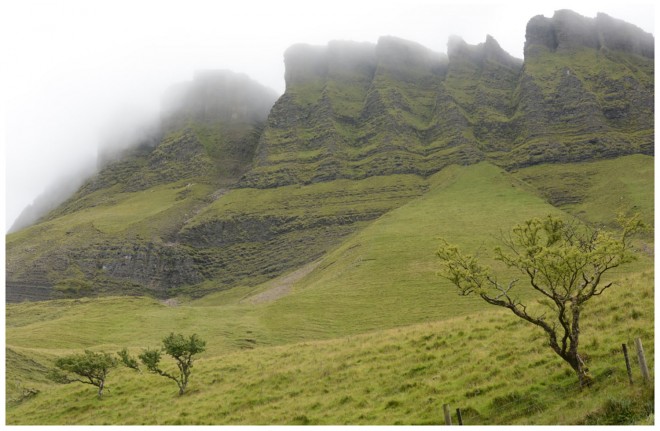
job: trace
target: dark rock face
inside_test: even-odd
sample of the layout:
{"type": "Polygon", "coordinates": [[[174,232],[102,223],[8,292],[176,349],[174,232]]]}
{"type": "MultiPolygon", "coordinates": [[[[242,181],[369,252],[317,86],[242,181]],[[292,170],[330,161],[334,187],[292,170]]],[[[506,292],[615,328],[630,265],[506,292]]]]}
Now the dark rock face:
{"type": "Polygon", "coordinates": [[[150,243],[135,243],[122,245],[107,243],[76,250],[72,255],[84,272],[92,276],[97,272],[101,272],[106,278],[123,280],[136,285],[147,286],[157,293],[162,295],[167,290],[178,286],[198,283],[204,280],[200,272],[196,269],[192,258],[181,246],[150,243]]]}
{"type": "Polygon", "coordinates": [[[650,59],[654,59],[654,37],[650,34],[646,33],[634,25],[612,18],[605,14],[599,13],[595,19],[584,17],[570,10],[558,10],[552,18],[546,18],[540,15],[533,18],[529,21],[526,30],[525,57],[535,54],[539,47],[544,47],[552,51],[582,47],[598,50],[602,48],[621,51],[646,57],[650,59]]]}
{"type": "Polygon", "coordinates": [[[552,51],[557,49],[559,44],[557,39],[552,20],[541,15],[537,15],[528,22],[526,29],[526,39],[524,51],[526,57],[534,55],[536,47],[544,47],[552,51]]]}
{"type": "Polygon", "coordinates": [[[160,297],[167,296],[167,291],[175,287],[200,283],[204,278],[186,248],[180,245],[110,240],[101,242],[67,249],[65,254],[53,255],[47,254],[32,262],[33,268],[48,268],[48,272],[59,272],[63,276],[57,277],[47,274],[40,277],[32,272],[25,274],[15,274],[7,281],[7,301],[12,302],[26,300],[38,300],[58,298],[69,296],[108,294],[141,294],[148,293],[160,297]],[[91,280],[83,288],[74,290],[69,287],[72,279],[70,274],[73,267],[77,272],[76,281],[91,280]],[[62,290],[59,285],[67,287],[62,290]]]}

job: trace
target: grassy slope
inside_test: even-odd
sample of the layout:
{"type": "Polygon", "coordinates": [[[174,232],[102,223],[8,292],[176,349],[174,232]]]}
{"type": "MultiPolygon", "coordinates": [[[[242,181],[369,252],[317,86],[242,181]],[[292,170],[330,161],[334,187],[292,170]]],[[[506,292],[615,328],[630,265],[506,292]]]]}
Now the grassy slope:
{"type": "MultiPolygon", "coordinates": [[[[215,190],[215,186],[186,180],[153,187],[135,192],[98,190],[86,198],[98,202],[94,206],[66,214],[7,236],[8,257],[7,266],[14,276],[22,271],[31,271],[41,265],[41,259],[54,259],[70,250],[84,250],[92,245],[97,251],[107,243],[132,252],[133,246],[154,243],[160,245],[175,241],[201,246],[195,251],[184,249],[189,254],[199,253],[208,256],[208,262],[200,259],[196,267],[215,277],[201,287],[215,291],[240,283],[257,284],[297,264],[303,264],[339,242],[340,238],[364,225],[368,221],[422,194],[427,187],[425,180],[413,175],[394,175],[386,177],[374,177],[361,180],[341,180],[302,186],[291,186],[265,190],[251,189],[215,190]],[[234,236],[229,242],[232,247],[204,244],[205,236],[217,240],[218,230],[214,223],[228,223],[238,227],[229,230],[234,236]],[[261,235],[273,240],[265,244],[261,235]]],[[[68,280],[85,279],[91,275],[80,272],[68,274],[68,280]]],[[[115,263],[110,255],[107,262],[115,263]]],[[[187,290],[201,290],[196,286],[187,290]]],[[[102,276],[98,271],[91,276],[102,276]]]]}
{"type": "Polygon", "coordinates": [[[653,185],[654,175],[654,157],[638,154],[615,159],[567,165],[538,165],[522,169],[515,173],[515,176],[527,182],[540,191],[543,196],[554,205],[589,223],[614,227],[616,212],[633,210],[640,213],[646,223],[653,225],[654,216],[653,185]]]}
{"type": "Polygon", "coordinates": [[[276,328],[278,333],[287,333],[304,338],[315,335],[357,333],[362,331],[408,324],[472,312],[481,305],[477,300],[469,300],[459,303],[454,299],[452,288],[438,279],[435,253],[439,237],[447,237],[450,241],[462,244],[473,250],[483,247],[489,248],[495,241],[489,235],[513,219],[523,220],[528,217],[554,211],[544,201],[513,185],[505,173],[489,164],[484,163],[465,168],[451,167],[430,178],[431,190],[421,198],[387,214],[351,238],[323,259],[318,268],[294,287],[296,294],[286,297],[269,307],[265,316],[268,328],[276,328]]]}
{"type": "Polygon", "coordinates": [[[151,375],[139,375],[124,369],[113,370],[108,382],[109,390],[102,401],[98,401],[92,388],[84,385],[41,386],[42,392],[32,399],[7,409],[8,423],[131,424],[424,424],[441,423],[441,404],[446,403],[462,409],[466,424],[568,424],[580,422],[591,413],[595,419],[606,420],[599,412],[606,403],[622,405],[641,393],[639,370],[634,368],[635,387],[629,386],[619,347],[625,341],[632,350],[632,338],[642,336],[653,368],[653,332],[648,323],[653,320],[652,274],[648,273],[625,281],[632,290],[614,290],[588,311],[583,338],[597,382],[592,389],[580,392],[576,389],[574,376],[545,346],[540,333],[502,311],[490,310],[456,318],[325,341],[308,342],[218,354],[217,350],[204,355],[196,364],[188,394],[178,398],[174,383],[151,375]],[[494,330],[503,336],[492,336],[494,330]]]}
{"type": "Polygon", "coordinates": [[[424,188],[424,180],[414,175],[394,175],[385,177],[373,177],[362,180],[340,180],[304,186],[294,185],[265,190],[245,188],[232,190],[224,196],[205,208],[184,226],[184,232],[201,224],[220,219],[230,219],[234,217],[272,217],[301,220],[300,223],[309,222],[305,219],[314,219],[333,216],[338,217],[373,213],[378,214],[393,208],[422,193],[424,188]]]}
{"type": "Polygon", "coordinates": [[[385,177],[374,177],[361,180],[340,180],[307,185],[294,185],[270,189],[233,189],[195,215],[185,224],[180,233],[181,240],[198,247],[195,252],[208,260],[204,270],[212,276],[203,285],[190,288],[188,292],[198,292],[203,289],[213,291],[222,290],[242,284],[253,286],[316,259],[341,242],[344,237],[364,227],[368,222],[424,193],[427,187],[423,179],[413,175],[393,175],[385,177]]]}
{"type": "MultiPolygon", "coordinates": [[[[83,250],[92,246],[98,249],[100,244],[110,241],[116,246],[131,250],[135,244],[142,244],[150,242],[163,243],[179,229],[191,212],[203,205],[206,198],[214,189],[211,185],[183,181],[153,187],[138,192],[121,192],[102,190],[93,193],[90,199],[99,200],[96,205],[43,222],[7,236],[6,244],[11,253],[7,253],[7,269],[17,278],[21,278],[24,271],[41,270],[42,266],[48,271],[52,269],[52,260],[63,260],[59,267],[71,270],[77,265],[70,265],[67,259],[68,254],[76,250],[83,250]],[[100,199],[105,193],[106,199],[100,199]]],[[[82,273],[66,273],[72,279],[86,279],[82,273]]],[[[57,282],[63,277],[62,273],[46,274],[57,282]]]]}
{"type": "MultiPolygon", "coordinates": [[[[431,178],[428,194],[382,217],[326,256],[315,270],[295,284],[291,294],[273,302],[251,305],[239,300],[274,286],[277,280],[257,288],[237,288],[172,308],[146,298],[110,298],[9,305],[7,309],[8,423],[437,423],[443,401],[466,410],[473,423],[575,423],[609,399],[627,398],[639,389],[627,389],[617,349],[637,336],[643,337],[652,367],[653,359],[653,307],[652,264],[647,258],[635,265],[629,282],[589,308],[583,341],[593,362],[592,370],[599,379],[597,388],[569,400],[565,394],[573,392],[573,378],[544,346],[542,335],[509,316],[472,299],[456,297],[452,289],[435,276],[437,236],[446,236],[470,250],[491,246],[494,240],[489,234],[531,216],[556,211],[518,181],[487,163],[465,168],[452,167],[431,178]],[[196,332],[208,340],[209,350],[196,367],[190,394],[178,399],[172,382],[149,376],[137,376],[123,370],[114,371],[109,383],[112,389],[102,402],[95,401],[90,386],[54,386],[35,376],[58,355],[84,348],[114,351],[125,345],[136,351],[143,346],[154,346],[162,336],[172,330],[187,333],[196,332]],[[42,393],[18,403],[27,388],[39,389],[42,393]],[[522,346],[522,357],[512,357],[512,346],[522,346]]],[[[639,189],[642,202],[652,200],[650,190],[639,189]]],[[[594,165],[600,174],[612,166],[594,165]]],[[[620,164],[632,163],[632,159],[620,159],[620,164]]]]}

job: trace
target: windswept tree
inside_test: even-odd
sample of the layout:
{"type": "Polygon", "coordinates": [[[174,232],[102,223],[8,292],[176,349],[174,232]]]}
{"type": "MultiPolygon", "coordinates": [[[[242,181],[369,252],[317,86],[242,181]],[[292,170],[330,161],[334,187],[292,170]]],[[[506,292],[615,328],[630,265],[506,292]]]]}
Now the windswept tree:
{"type": "Polygon", "coordinates": [[[119,357],[122,364],[127,367],[135,370],[136,371],[140,372],[139,365],[136,359],[129,354],[127,348],[123,348],[122,350],[117,353],[119,357]]]}
{"type": "Polygon", "coordinates": [[[67,383],[78,382],[95,386],[98,388],[98,398],[102,397],[108,373],[113,368],[117,366],[117,360],[111,355],[107,353],[98,353],[87,350],[82,354],[75,354],[59,358],[54,362],[57,369],[50,371],[50,378],[60,383],[67,383]]]}
{"type": "Polygon", "coordinates": [[[606,282],[603,278],[607,272],[633,259],[630,240],[632,235],[644,227],[637,216],[630,219],[618,218],[622,229],[615,234],[601,229],[592,230],[565,222],[552,216],[542,219],[534,218],[514,227],[509,235],[502,235],[503,246],[494,249],[494,259],[519,272],[527,282],[527,288],[537,295],[525,294],[527,306],[521,301],[516,278],[505,282],[499,281],[490,268],[481,264],[477,258],[463,253],[457,247],[444,242],[436,254],[444,262],[440,274],[454,284],[462,295],[477,295],[490,304],[509,309],[518,317],[544,330],[552,350],[571,366],[576,373],[581,387],[588,385],[592,382],[580,351],[581,315],[586,302],[602,293],[614,284],[610,281],[606,282]]]}
{"type": "MultiPolygon", "coordinates": [[[[206,342],[202,340],[195,334],[186,339],[183,335],[172,333],[163,340],[163,348],[159,350],[151,349],[144,350],[138,357],[147,369],[149,371],[175,381],[179,388],[179,395],[183,394],[188,384],[193,365],[194,356],[205,351],[206,342]],[[162,352],[164,352],[175,360],[179,372],[169,372],[162,369],[160,363],[162,352]]],[[[136,364],[126,353],[126,359],[122,358],[122,362],[131,368],[138,368],[128,364],[136,364]]]]}

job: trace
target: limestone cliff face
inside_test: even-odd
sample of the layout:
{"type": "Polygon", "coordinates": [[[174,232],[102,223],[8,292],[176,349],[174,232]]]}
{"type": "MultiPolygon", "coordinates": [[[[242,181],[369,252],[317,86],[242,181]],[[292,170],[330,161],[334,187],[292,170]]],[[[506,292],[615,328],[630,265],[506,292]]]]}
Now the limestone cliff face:
{"type": "Polygon", "coordinates": [[[642,56],[650,59],[654,59],[654,39],[652,35],[645,32],[633,25],[601,13],[594,19],[584,17],[570,10],[558,10],[551,19],[540,15],[530,19],[526,29],[525,58],[533,55],[541,48],[557,51],[574,49],[580,47],[599,50],[604,49],[619,51],[642,56]]]}
{"type": "Polygon", "coordinates": [[[391,37],[382,37],[376,45],[334,42],[323,48],[297,44],[285,53],[287,90],[271,111],[266,129],[261,137],[254,168],[241,181],[242,186],[271,187],[297,183],[305,184],[340,178],[358,178],[396,173],[430,174],[451,163],[471,163],[488,158],[506,167],[556,161],[566,162],[640,152],[653,153],[653,36],[629,24],[600,14],[592,20],[570,11],[560,10],[552,18],[532,17],[527,27],[524,62],[507,54],[490,35],[484,43],[472,46],[458,38],[449,39],[447,56],[429,50],[415,43],[391,37]]]}
{"type": "Polygon", "coordinates": [[[567,162],[635,153],[653,154],[654,136],[654,65],[653,61],[654,43],[653,36],[630,24],[600,14],[594,19],[583,17],[571,11],[561,10],[551,18],[539,16],[532,18],[526,27],[525,62],[517,91],[517,116],[521,126],[515,138],[517,145],[512,149],[507,166],[518,166],[551,161],[567,162]]]}
{"type": "Polygon", "coordinates": [[[493,151],[507,151],[511,146],[512,136],[516,136],[520,129],[520,121],[513,117],[516,109],[516,101],[514,97],[523,64],[522,60],[514,58],[503,50],[494,38],[488,35],[485,42],[474,46],[468,44],[459,38],[451,38],[448,44],[449,72],[443,84],[467,121],[461,125],[465,135],[474,137],[473,146],[486,154],[493,151]]]}
{"type": "Polygon", "coordinates": [[[365,178],[370,176],[409,172],[424,173],[428,171],[428,155],[435,150],[426,148],[431,133],[428,123],[436,102],[436,88],[447,71],[447,56],[435,53],[416,43],[392,37],[383,37],[376,44],[333,42],[326,47],[294,46],[285,54],[286,78],[286,92],[274,106],[259,144],[255,166],[241,181],[242,186],[263,188],[298,183],[307,184],[341,178],[365,178]]]}

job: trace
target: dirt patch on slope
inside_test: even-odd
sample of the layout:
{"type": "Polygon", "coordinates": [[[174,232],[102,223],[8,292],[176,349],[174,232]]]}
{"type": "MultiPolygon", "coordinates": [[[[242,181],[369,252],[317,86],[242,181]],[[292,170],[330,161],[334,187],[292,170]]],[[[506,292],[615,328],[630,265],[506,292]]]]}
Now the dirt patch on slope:
{"type": "Polygon", "coordinates": [[[318,260],[302,267],[278,279],[273,282],[273,287],[241,301],[242,302],[254,305],[274,301],[288,294],[290,291],[294,283],[298,281],[313,271],[322,262],[318,260]]]}

